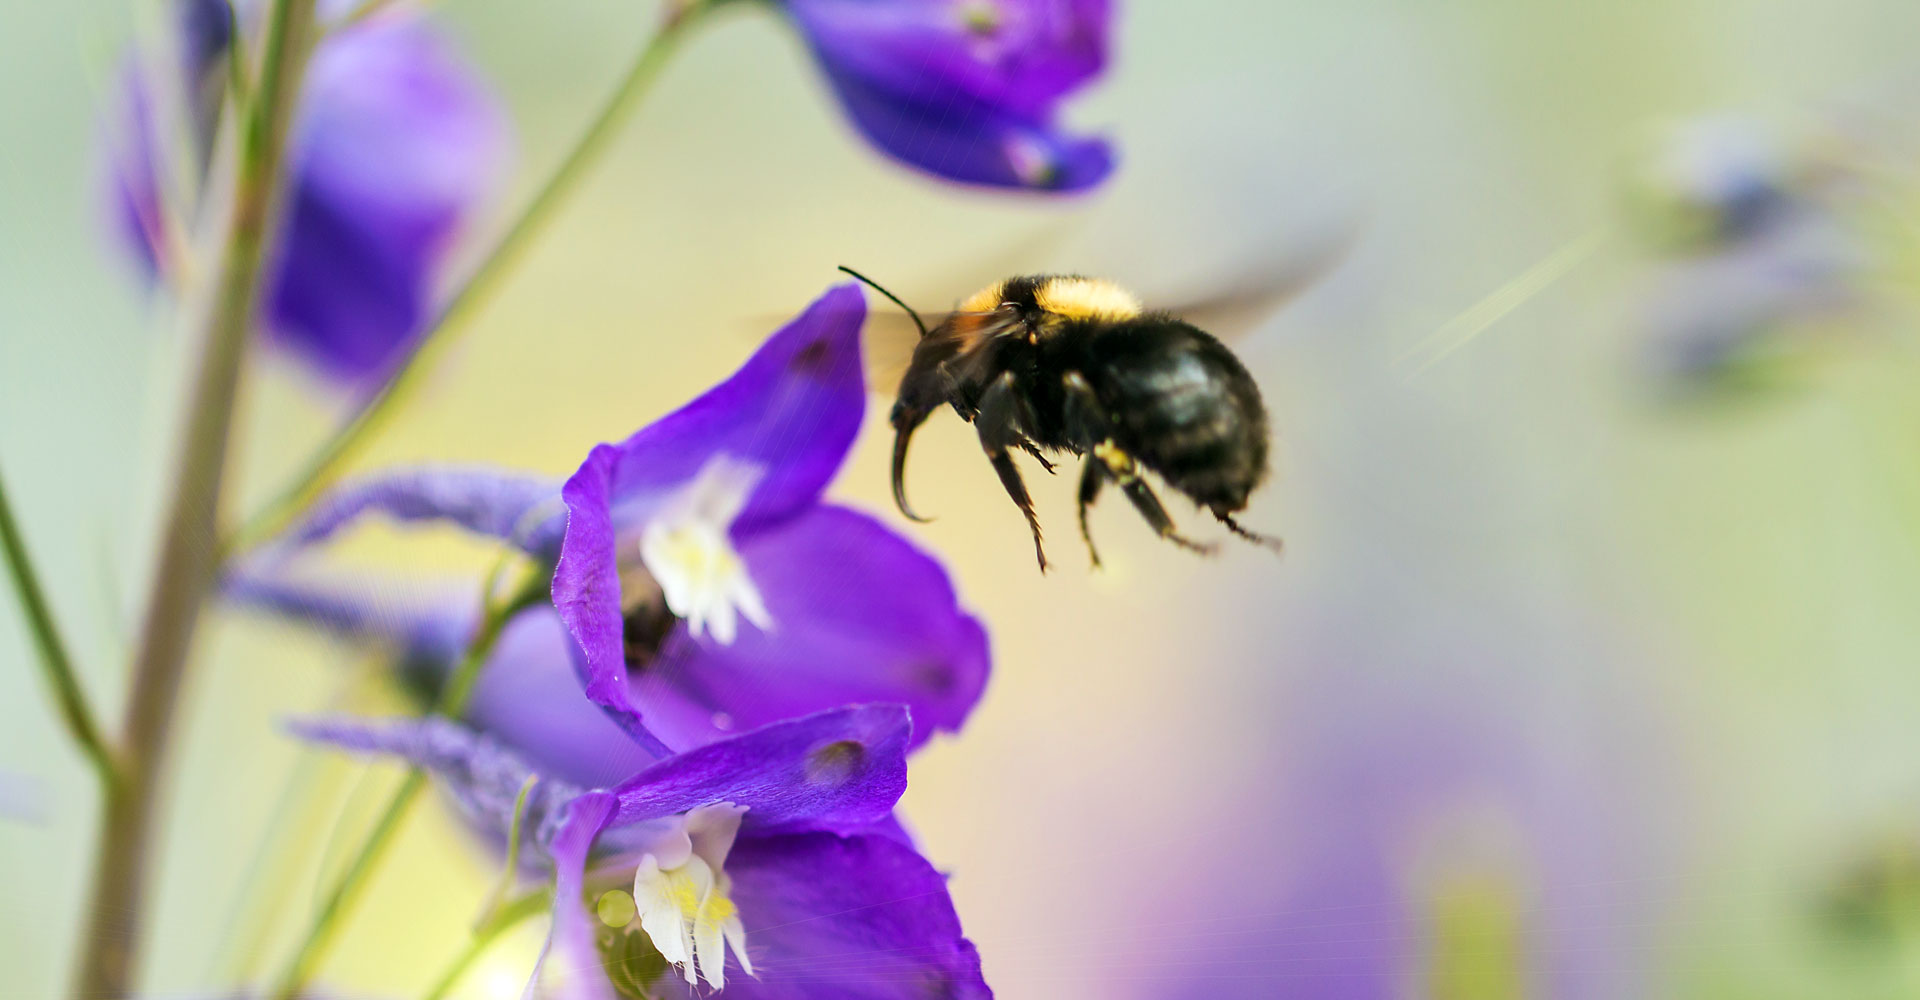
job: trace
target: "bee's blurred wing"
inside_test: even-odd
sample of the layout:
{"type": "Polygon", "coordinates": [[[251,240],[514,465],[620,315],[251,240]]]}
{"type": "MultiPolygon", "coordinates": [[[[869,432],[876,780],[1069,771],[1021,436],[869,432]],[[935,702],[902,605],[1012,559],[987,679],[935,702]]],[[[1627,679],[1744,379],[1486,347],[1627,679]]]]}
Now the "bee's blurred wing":
{"type": "MultiPolygon", "coordinates": [[[[909,316],[888,303],[870,309],[863,332],[863,349],[868,385],[872,391],[887,394],[894,392],[906,371],[920,336],[918,328],[909,316]]],[[[943,316],[923,314],[923,319],[935,325],[943,316]]]]}
{"type": "Polygon", "coordinates": [[[1296,237],[1264,254],[1256,254],[1259,264],[1221,282],[1213,291],[1174,301],[1148,301],[1151,307],[1181,318],[1227,342],[1244,341],[1274,316],[1281,308],[1315,286],[1351,256],[1364,228],[1358,220],[1351,220],[1304,237],[1296,237]]]}

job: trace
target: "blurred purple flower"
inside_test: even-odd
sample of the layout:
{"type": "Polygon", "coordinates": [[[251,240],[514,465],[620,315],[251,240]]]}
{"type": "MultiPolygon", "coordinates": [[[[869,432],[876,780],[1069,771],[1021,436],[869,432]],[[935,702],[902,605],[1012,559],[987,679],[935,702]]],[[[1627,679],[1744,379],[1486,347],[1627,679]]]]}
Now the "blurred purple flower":
{"type": "MultiPolygon", "coordinates": [[[[336,381],[358,385],[383,376],[400,358],[427,321],[435,279],[457,232],[490,192],[509,151],[508,128],[497,101],[443,33],[419,16],[390,14],[330,33],[311,58],[296,126],[287,207],[262,322],[273,340],[336,381]]],[[[159,226],[162,150],[148,93],[136,85],[113,150],[113,191],[124,237],[148,267],[159,271],[173,266],[159,226]]],[[[194,93],[202,91],[224,53],[227,25],[219,0],[189,3],[183,54],[194,93]]]]}
{"type": "Polygon", "coordinates": [[[1092,187],[1110,174],[1114,160],[1106,141],[1069,135],[1055,121],[1059,103],[1099,75],[1105,67],[1112,17],[1108,0],[788,0],[784,7],[812,49],[853,122],[871,142],[892,157],[946,179],[978,185],[1070,191],[1092,187]]]}
{"type": "Polygon", "coordinates": [[[1652,243],[1678,247],[1731,243],[1756,234],[1800,198],[1792,166],[1777,142],[1751,121],[1735,118],[1704,118],[1670,129],[1637,167],[1629,192],[1642,238],[1652,243]]]}
{"type": "Polygon", "coordinates": [[[906,784],[905,759],[911,724],[899,706],[862,706],[835,710],[773,725],[661,760],[608,789],[589,791],[542,775],[494,739],[442,720],[381,723],[338,719],[300,724],[301,736],[356,751],[396,756],[427,768],[447,785],[476,825],[498,837],[507,835],[520,791],[533,778],[524,816],[529,842],[553,869],[556,890],[550,942],[534,972],[534,985],[573,1000],[613,1000],[616,976],[660,997],[694,997],[700,983],[745,999],[988,997],[974,946],[963,937],[940,873],[891,832],[891,810],[906,784]],[[607,888],[612,876],[631,881],[636,912],[610,920],[599,916],[587,892],[607,888]],[[667,973],[668,964],[679,967],[684,983],[667,973]]]}
{"type": "Polygon", "coordinates": [[[1860,242],[1836,209],[1837,178],[1798,162],[1755,122],[1736,119],[1704,119],[1673,130],[1639,171],[1634,188],[1636,215],[1641,237],[1654,257],[1640,307],[1644,367],[1664,385],[1686,388],[1726,387],[1737,377],[1760,374],[1767,359],[1804,352],[1807,342],[1782,338],[1844,314],[1859,299],[1856,281],[1866,262],[1860,242]]]}
{"type": "Polygon", "coordinates": [[[1207,850],[1145,906],[1157,917],[1142,933],[1141,950],[1159,952],[1138,970],[1123,964],[1117,973],[1159,977],[1160,981],[1112,995],[1187,1000],[1306,996],[1321,1000],[1533,996],[1572,1000],[1644,996],[1658,958],[1647,957],[1658,931],[1652,900],[1666,888],[1648,844],[1644,799],[1658,774],[1641,769],[1652,759],[1670,767],[1656,729],[1633,730],[1643,743],[1591,752],[1572,717],[1546,709],[1539,692],[1558,683],[1522,684],[1481,672],[1505,653],[1418,632],[1433,648],[1403,654],[1397,631],[1378,640],[1337,637],[1333,655],[1282,646],[1289,661],[1309,664],[1303,677],[1260,690],[1276,709],[1259,734],[1236,748],[1263,783],[1189,820],[1208,833],[1207,850]]]}
{"type": "Polygon", "coordinates": [[[1865,265],[1863,249],[1833,214],[1811,205],[1780,208],[1777,217],[1758,231],[1709,252],[1661,261],[1649,277],[1642,310],[1646,334],[1644,361],[1648,369],[1668,385],[1709,386],[1749,371],[1770,357],[1802,352],[1811,345],[1806,336],[1783,342],[1781,335],[1812,332],[1824,322],[1839,318],[1861,301],[1856,281],[1865,265]]]}
{"type": "MultiPolygon", "coordinates": [[[[553,665],[571,657],[590,698],[652,752],[690,748],[738,731],[852,702],[903,703],[913,711],[916,746],[939,730],[957,730],[981,695],[988,672],[988,643],[981,623],[961,610],[943,567],[872,518],[820,499],[856,437],[865,404],[859,338],[865,307],[856,286],[836,286],[773,337],[729,380],[618,444],[599,445],[559,492],[535,479],[470,470],[412,470],[345,487],[317,505],[315,515],[288,536],[298,545],[324,539],[369,512],[411,521],[441,519],[515,543],[537,557],[555,560],[553,603],[575,643],[551,643],[553,618],[517,625],[508,637],[515,657],[497,654],[487,676],[551,675],[553,665]]],[[[271,575],[242,583],[236,596],[260,604],[271,575]]],[[[569,734],[555,728],[555,753],[562,754],[569,734]]],[[[511,724],[513,706],[493,722],[511,724]]]]}

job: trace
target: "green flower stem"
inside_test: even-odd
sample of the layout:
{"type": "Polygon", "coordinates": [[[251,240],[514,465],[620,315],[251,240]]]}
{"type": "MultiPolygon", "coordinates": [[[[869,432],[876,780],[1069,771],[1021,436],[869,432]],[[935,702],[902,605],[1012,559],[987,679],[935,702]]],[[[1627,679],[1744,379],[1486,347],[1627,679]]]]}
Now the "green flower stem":
{"type": "Polygon", "coordinates": [[[10,507],[4,481],[0,479],[0,546],[40,655],[40,660],[58,702],[62,718],[71,736],[98,773],[103,789],[116,783],[117,770],[112,753],[97,722],[38,581],[37,576],[10,507]]]}
{"type": "Polygon", "coordinates": [[[471,966],[499,936],[525,920],[549,908],[551,900],[550,891],[542,888],[517,897],[499,908],[480,926],[476,928],[466,948],[461,952],[424,996],[422,1000],[444,1000],[471,966]]]}
{"type": "Polygon", "coordinates": [[[242,124],[231,206],[220,262],[213,274],[200,363],[187,404],[187,421],[136,652],[120,740],[118,780],[107,787],[91,892],[86,904],[73,996],[81,1000],[116,1000],[131,995],[140,945],[160,770],[195,626],[219,566],[213,538],[242,359],[253,326],[265,250],[271,238],[289,124],[309,48],[315,0],[274,0],[267,21],[259,88],[242,124]]]}
{"type": "MultiPolygon", "coordinates": [[[[416,766],[409,771],[323,901],[295,953],[289,958],[268,994],[271,1000],[295,1000],[310,982],[344,926],[345,918],[360,898],[421,791],[426,787],[426,773],[416,766]]],[[[479,625],[431,715],[457,717],[463,710],[486,659],[509,621],[519,612],[546,598],[547,576],[536,571],[510,599],[498,604],[488,601],[479,625]]]]}
{"type": "Polygon", "coordinates": [[[504,908],[506,899],[516,882],[519,868],[523,821],[528,800],[539,779],[539,775],[529,775],[517,794],[506,842],[506,855],[500,879],[483,908],[476,925],[476,930],[489,924],[504,908]]]}
{"type": "Polygon", "coordinates": [[[708,4],[696,0],[676,9],[645,46],[577,141],[520,213],[433,318],[415,348],[374,395],[324,442],[288,486],[225,540],[226,551],[240,551],[259,544],[284,529],[395,414],[468,327],[468,321],[605,150],[621,124],[649,88],[691,25],[700,19],[708,4]]]}

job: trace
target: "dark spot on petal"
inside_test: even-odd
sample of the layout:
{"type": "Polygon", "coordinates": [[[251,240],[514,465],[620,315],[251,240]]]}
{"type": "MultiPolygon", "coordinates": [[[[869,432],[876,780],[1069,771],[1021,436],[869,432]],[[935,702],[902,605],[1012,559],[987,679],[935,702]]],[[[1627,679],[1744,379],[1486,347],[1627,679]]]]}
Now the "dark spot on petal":
{"type": "Polygon", "coordinates": [[[642,671],[657,658],[661,648],[680,620],[666,606],[664,600],[657,598],[636,605],[625,614],[622,622],[623,644],[626,666],[631,673],[642,671]]]}
{"type": "Polygon", "coordinates": [[[852,740],[840,740],[818,747],[808,754],[806,762],[807,777],[813,782],[823,784],[841,784],[852,778],[863,766],[866,756],[866,750],[863,744],[852,740]]]}
{"type": "Polygon", "coordinates": [[[832,362],[835,353],[832,345],[825,339],[813,341],[796,353],[790,363],[790,370],[808,374],[815,374],[826,370],[832,362]]]}
{"type": "Polygon", "coordinates": [[[953,694],[958,686],[958,676],[953,666],[945,661],[932,660],[919,663],[911,672],[919,686],[935,696],[945,696],[953,694]]]}

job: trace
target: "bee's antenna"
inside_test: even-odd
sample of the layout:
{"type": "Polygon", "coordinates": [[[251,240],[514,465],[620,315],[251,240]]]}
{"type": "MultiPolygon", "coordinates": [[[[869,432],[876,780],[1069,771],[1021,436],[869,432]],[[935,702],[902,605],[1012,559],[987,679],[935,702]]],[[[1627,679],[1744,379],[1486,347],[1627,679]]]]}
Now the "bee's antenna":
{"type": "Polygon", "coordinates": [[[912,318],[920,332],[921,337],[925,338],[929,333],[928,329],[917,312],[898,297],[876,282],[862,274],[842,264],[838,269],[872,288],[903,309],[912,318]]]}

